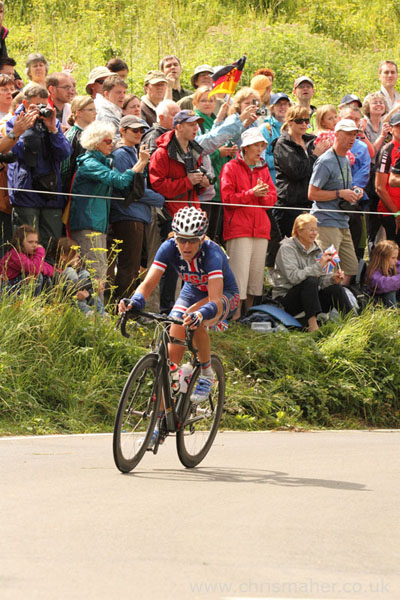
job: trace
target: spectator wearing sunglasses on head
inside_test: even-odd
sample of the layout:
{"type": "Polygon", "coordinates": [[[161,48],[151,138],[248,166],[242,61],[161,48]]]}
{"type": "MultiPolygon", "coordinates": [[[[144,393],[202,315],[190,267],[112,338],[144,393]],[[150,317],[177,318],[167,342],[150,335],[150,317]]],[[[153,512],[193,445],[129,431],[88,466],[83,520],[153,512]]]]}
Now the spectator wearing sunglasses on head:
{"type": "Polygon", "coordinates": [[[106,276],[107,266],[106,252],[97,248],[106,249],[106,234],[108,226],[112,192],[113,188],[123,190],[131,186],[136,173],[143,171],[148,161],[141,160],[141,156],[136,164],[123,172],[113,169],[113,161],[109,157],[112,150],[115,128],[111,123],[95,121],[89,125],[82,134],[80,140],[82,147],[86,149],[86,153],[76,158],[77,170],[72,187],[71,196],[71,206],[68,227],[72,237],[80,246],[82,257],[91,260],[96,273],[96,278],[103,282],[106,276]]]}
{"type": "MultiPolygon", "coordinates": [[[[152,217],[152,207],[162,207],[164,203],[164,197],[147,186],[145,182],[142,196],[128,206],[118,201],[111,203],[110,220],[113,238],[122,241],[118,257],[115,281],[117,298],[121,299],[125,296],[131,296],[139,282],[138,281],[146,225],[150,224],[152,217]]],[[[150,153],[146,144],[141,145],[138,153],[137,149],[144,133],[149,129],[147,123],[135,115],[126,115],[121,120],[120,126],[121,142],[113,153],[114,166],[118,171],[123,172],[132,167],[140,161],[144,164],[150,159],[150,153]]],[[[113,191],[114,196],[121,196],[119,189],[113,191]]]]}
{"type": "Polygon", "coordinates": [[[295,218],[302,213],[304,208],[311,208],[311,203],[308,199],[308,186],[315,160],[329,148],[329,142],[322,141],[315,145],[315,135],[306,133],[309,126],[309,111],[306,107],[298,106],[292,106],[287,111],[284,122],[281,128],[281,136],[276,140],[273,153],[276,175],[276,184],[278,199],[273,212],[282,240],[286,236],[290,238],[295,218]],[[293,210],[281,209],[277,207],[292,207],[293,210]]]}

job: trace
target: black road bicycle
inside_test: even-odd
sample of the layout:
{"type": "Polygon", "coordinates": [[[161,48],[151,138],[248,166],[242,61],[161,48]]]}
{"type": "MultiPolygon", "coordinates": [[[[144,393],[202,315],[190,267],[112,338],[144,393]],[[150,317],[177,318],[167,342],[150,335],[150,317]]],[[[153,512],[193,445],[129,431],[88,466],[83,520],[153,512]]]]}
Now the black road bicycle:
{"type": "Polygon", "coordinates": [[[157,323],[151,345],[151,352],[137,362],[128,377],[121,395],[115,421],[113,440],[113,451],[115,464],[121,472],[128,473],[134,469],[147,451],[159,416],[161,400],[164,408],[157,437],[151,451],[156,454],[159,446],[168,435],[176,434],[177,453],[181,462],[185,467],[192,468],[199,464],[208,453],[216,436],[223,409],[225,394],[225,376],[222,363],[216,355],[212,355],[211,362],[215,383],[207,399],[200,402],[193,401],[192,397],[200,374],[200,366],[197,357],[197,351],[193,346],[193,331],[185,327],[185,341],[170,336],[170,329],[172,324],[182,325],[182,321],[173,317],[140,311],[129,310],[120,319],[121,333],[127,338],[126,323],[128,318],[146,317],[157,323]],[[187,391],[176,393],[172,390],[169,363],[168,346],[170,342],[185,346],[191,354],[192,374],[186,379],[187,391]]]}

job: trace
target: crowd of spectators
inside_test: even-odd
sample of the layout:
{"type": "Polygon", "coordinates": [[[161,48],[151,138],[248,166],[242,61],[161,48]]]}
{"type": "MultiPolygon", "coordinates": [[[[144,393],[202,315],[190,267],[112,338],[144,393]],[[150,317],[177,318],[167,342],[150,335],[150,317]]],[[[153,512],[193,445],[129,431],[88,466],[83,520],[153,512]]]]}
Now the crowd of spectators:
{"type": "MultiPolygon", "coordinates": [[[[159,244],[169,237],[171,219],[177,210],[188,204],[205,209],[210,221],[209,237],[225,246],[238,284],[243,313],[263,291],[265,265],[269,268],[275,295],[293,313],[300,305],[287,291],[299,284],[299,268],[317,271],[316,288],[330,290],[343,308],[345,303],[338,286],[349,285],[358,269],[359,260],[369,254],[382,239],[400,243],[400,96],[395,87],[399,73],[395,62],[386,60],[379,67],[380,90],[372,90],[363,101],[350,89],[337,108],[333,103],[317,107],[312,104],[316,89],[312,79],[300,73],[290,90],[274,90],[274,71],[262,67],[249,77],[250,85],[240,87],[232,97],[219,94],[209,96],[217,68],[205,63],[195,68],[189,82],[181,82],[182,66],[179,57],[168,55],[144,75],[144,89],[128,92],[128,64],[118,57],[89,71],[85,88],[78,96],[73,65],[66,65],[56,72],[41,53],[28,54],[23,79],[15,72],[16,62],[8,55],[3,36],[0,61],[0,199],[1,257],[9,250],[15,231],[27,231],[35,240],[42,260],[54,265],[54,243],[71,238],[80,247],[81,259],[88,260],[102,296],[104,290],[116,300],[131,294],[139,282],[141,271],[150,265],[159,244]],[[325,276],[313,265],[317,261],[322,269],[328,261],[327,249],[335,247],[342,275],[325,276]],[[312,220],[296,220],[311,211],[312,220]],[[290,269],[283,263],[290,254],[290,269]]],[[[161,281],[156,309],[168,311],[175,301],[177,277],[167,269],[161,281]]],[[[311,329],[316,328],[315,315],[321,301],[321,296],[304,309],[311,329]]],[[[64,253],[64,267],[76,258],[70,247],[64,253]]],[[[4,262],[1,275],[4,284],[8,274],[4,262]]],[[[396,273],[396,260],[390,268],[396,273]]]]}

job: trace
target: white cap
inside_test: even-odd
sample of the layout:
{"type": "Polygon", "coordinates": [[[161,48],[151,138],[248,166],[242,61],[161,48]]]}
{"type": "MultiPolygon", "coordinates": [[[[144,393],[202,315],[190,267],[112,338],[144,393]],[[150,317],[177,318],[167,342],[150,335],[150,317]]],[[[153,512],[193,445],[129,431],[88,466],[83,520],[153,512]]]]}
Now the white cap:
{"type": "Polygon", "coordinates": [[[355,131],[359,131],[359,127],[357,127],[356,123],[351,119],[342,119],[337,122],[337,123],[335,127],[335,132],[342,131],[350,132],[355,131]]]}
{"type": "Polygon", "coordinates": [[[241,136],[241,147],[245,147],[255,143],[263,142],[267,147],[268,143],[261,132],[257,127],[251,127],[244,131],[241,136]]]}

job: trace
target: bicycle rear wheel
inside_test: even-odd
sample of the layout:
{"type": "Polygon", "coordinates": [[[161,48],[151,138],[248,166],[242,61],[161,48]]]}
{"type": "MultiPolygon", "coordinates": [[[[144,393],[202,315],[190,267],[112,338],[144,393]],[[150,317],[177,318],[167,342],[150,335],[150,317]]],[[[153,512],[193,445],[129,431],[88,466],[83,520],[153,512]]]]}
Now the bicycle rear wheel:
{"type": "Polygon", "coordinates": [[[201,462],[207,454],[211,447],[216,435],[222,414],[225,397],[225,376],[223,366],[220,360],[215,354],[211,356],[211,367],[213,371],[215,383],[207,399],[200,403],[191,401],[191,397],[195,389],[200,372],[199,367],[194,370],[186,395],[183,411],[184,418],[181,428],[177,434],[177,450],[180,461],[186,468],[193,468],[201,462]]]}
{"type": "Polygon", "coordinates": [[[153,432],[157,418],[160,404],[160,385],[156,383],[155,376],[158,359],[157,354],[149,354],[142,358],[135,366],[128,377],[120,398],[115,422],[113,438],[113,451],[115,464],[121,472],[126,473],[134,469],[145,453],[153,432]]]}

